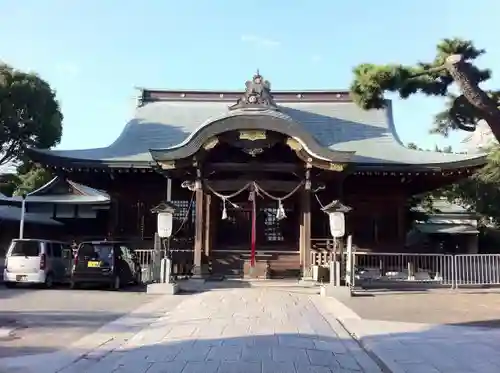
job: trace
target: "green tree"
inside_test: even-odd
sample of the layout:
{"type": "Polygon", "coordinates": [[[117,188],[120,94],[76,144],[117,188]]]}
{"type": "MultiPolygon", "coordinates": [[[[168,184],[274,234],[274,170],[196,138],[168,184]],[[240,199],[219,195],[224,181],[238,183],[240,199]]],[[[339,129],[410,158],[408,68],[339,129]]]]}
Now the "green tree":
{"type": "MultiPolygon", "coordinates": [[[[476,172],[470,177],[448,186],[420,195],[410,197],[409,204],[409,208],[419,205],[423,207],[427,213],[435,212],[432,202],[435,198],[445,197],[450,202],[458,202],[465,207],[477,213],[483,223],[491,222],[500,227],[500,146],[490,149],[487,159],[487,164],[476,172]]],[[[442,149],[436,148],[435,151],[451,153],[452,151],[451,147],[446,147],[442,149]]],[[[413,143],[409,143],[406,147],[417,150],[423,150],[413,143]]]]}
{"type": "Polygon", "coordinates": [[[63,117],[55,93],[47,82],[35,74],[20,71],[6,64],[0,64],[0,166],[12,161],[18,164],[17,175],[9,175],[4,177],[0,186],[0,192],[7,195],[28,193],[38,188],[50,180],[52,176],[50,172],[34,165],[24,157],[24,150],[28,147],[45,149],[56,145],[60,142],[62,134],[62,123],[63,117]]]}
{"type": "Polygon", "coordinates": [[[62,134],[62,124],[63,116],[60,110],[55,93],[47,82],[35,74],[23,72],[5,64],[0,64],[0,165],[13,161],[20,160],[26,147],[32,147],[45,149],[56,145],[60,142],[62,134]]]}
{"type": "Polygon", "coordinates": [[[15,174],[3,174],[5,175],[0,175],[0,193],[7,196],[12,196],[17,187],[17,186],[20,182],[19,177],[15,174]]]}
{"type": "Polygon", "coordinates": [[[415,94],[419,93],[430,96],[448,97],[448,104],[446,110],[437,114],[435,118],[433,131],[447,136],[450,129],[459,129],[467,131],[474,131],[479,120],[484,119],[489,125],[495,137],[500,141],[500,112],[498,108],[500,96],[500,91],[484,91],[479,87],[480,83],[487,81],[491,76],[490,70],[477,68],[473,62],[486,51],[476,48],[472,41],[460,39],[444,39],[437,46],[435,60],[428,62],[419,62],[413,66],[406,66],[397,64],[379,65],[368,63],[361,64],[354,68],[354,79],[351,86],[351,93],[355,102],[364,109],[383,108],[386,104],[384,97],[385,92],[397,92],[401,98],[405,99],[415,94]],[[453,94],[450,89],[454,82],[462,94],[458,96],[453,94]]]}
{"type": "Polygon", "coordinates": [[[39,188],[49,182],[53,177],[52,173],[44,168],[31,164],[27,165],[23,165],[19,167],[17,178],[14,182],[14,190],[12,191],[12,195],[21,195],[29,193],[39,188]]]}

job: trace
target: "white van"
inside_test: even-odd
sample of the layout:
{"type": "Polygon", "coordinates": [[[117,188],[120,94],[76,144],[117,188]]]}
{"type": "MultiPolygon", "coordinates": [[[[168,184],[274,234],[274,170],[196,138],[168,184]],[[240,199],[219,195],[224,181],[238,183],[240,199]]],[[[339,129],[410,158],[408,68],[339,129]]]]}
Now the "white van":
{"type": "Polygon", "coordinates": [[[67,281],[70,275],[72,260],[72,249],[68,243],[56,241],[36,239],[13,239],[6,254],[3,277],[6,287],[15,287],[18,283],[35,284],[43,284],[48,288],[52,287],[54,283],[62,283],[67,281]]]}

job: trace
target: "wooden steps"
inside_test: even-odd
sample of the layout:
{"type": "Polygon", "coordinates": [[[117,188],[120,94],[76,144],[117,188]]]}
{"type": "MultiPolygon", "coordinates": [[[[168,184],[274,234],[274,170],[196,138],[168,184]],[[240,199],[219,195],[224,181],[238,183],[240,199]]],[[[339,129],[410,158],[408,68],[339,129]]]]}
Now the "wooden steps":
{"type": "MultiPolygon", "coordinates": [[[[269,261],[271,278],[299,278],[301,271],[300,260],[300,256],[298,252],[282,253],[272,253],[272,251],[266,251],[266,254],[271,254],[268,260],[269,261]]],[[[211,268],[213,274],[222,275],[230,277],[242,277],[243,273],[243,262],[241,253],[221,252],[215,252],[212,253],[211,260],[211,268]]]]}

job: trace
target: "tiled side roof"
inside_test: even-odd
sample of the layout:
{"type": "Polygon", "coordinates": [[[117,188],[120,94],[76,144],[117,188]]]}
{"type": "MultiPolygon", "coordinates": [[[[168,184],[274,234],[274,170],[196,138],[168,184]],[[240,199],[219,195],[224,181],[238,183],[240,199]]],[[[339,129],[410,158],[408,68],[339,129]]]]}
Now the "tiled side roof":
{"type": "MultiPolygon", "coordinates": [[[[73,204],[106,204],[110,202],[110,197],[107,193],[67,180],[65,180],[59,177],[55,177],[45,185],[27,195],[26,199],[26,203],[50,203],[73,204]],[[53,190],[56,186],[63,183],[77,190],[81,194],[69,193],[54,193],[53,190]]],[[[22,197],[18,196],[8,197],[0,193],[0,202],[7,204],[20,204],[22,201],[22,197]]]]}
{"type": "MultiPolygon", "coordinates": [[[[351,102],[295,102],[278,102],[280,109],[313,135],[320,144],[333,150],[356,152],[352,161],[368,165],[393,164],[408,166],[417,165],[425,165],[439,167],[439,164],[477,160],[478,164],[482,163],[483,155],[448,154],[444,153],[413,150],[407,148],[402,145],[395,130],[390,106],[384,110],[376,110],[364,111],[351,102]]],[[[152,161],[149,149],[162,149],[178,145],[201,126],[209,125],[214,118],[219,118],[228,112],[228,102],[203,101],[168,100],[147,103],[136,110],[135,116],[126,126],[117,140],[108,147],[92,149],[50,151],[51,155],[83,161],[102,161],[106,163],[147,163],[152,161]]]]}

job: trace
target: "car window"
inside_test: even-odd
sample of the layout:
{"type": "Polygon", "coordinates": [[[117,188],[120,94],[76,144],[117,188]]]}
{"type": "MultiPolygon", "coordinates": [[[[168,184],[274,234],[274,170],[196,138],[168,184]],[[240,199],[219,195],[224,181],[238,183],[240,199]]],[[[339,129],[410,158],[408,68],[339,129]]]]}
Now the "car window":
{"type": "Polygon", "coordinates": [[[51,244],[52,248],[52,256],[56,258],[61,258],[62,256],[62,251],[61,244],[57,243],[53,243],[51,244]]]}
{"type": "Polygon", "coordinates": [[[39,256],[40,252],[40,246],[38,241],[21,241],[15,240],[17,241],[12,241],[11,245],[9,249],[10,253],[8,254],[11,256],[16,256],[35,257],[39,256]]]}
{"type": "Polygon", "coordinates": [[[113,251],[113,245],[109,244],[97,244],[85,243],[79,246],[78,253],[78,259],[87,260],[98,260],[109,263],[113,258],[114,249],[113,251]]]}

